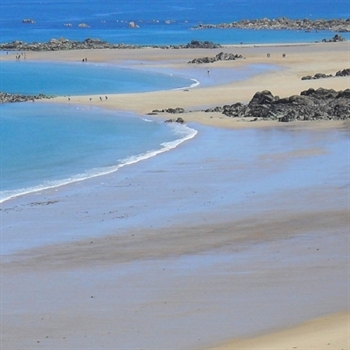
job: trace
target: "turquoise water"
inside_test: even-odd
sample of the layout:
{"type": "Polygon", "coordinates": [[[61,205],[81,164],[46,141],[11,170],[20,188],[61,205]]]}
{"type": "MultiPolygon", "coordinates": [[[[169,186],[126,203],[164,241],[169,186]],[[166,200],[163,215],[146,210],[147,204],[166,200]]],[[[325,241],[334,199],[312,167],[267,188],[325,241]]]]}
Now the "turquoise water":
{"type": "Polygon", "coordinates": [[[80,106],[52,105],[36,103],[0,104],[0,125],[1,145],[0,149],[1,169],[1,181],[0,202],[20,194],[28,193],[42,189],[54,187],[116,171],[122,166],[129,164],[151,157],[175,147],[185,140],[194,136],[196,132],[188,127],[177,124],[168,124],[148,119],[143,119],[130,114],[111,112],[95,108],[84,108],[80,106]]]}
{"type": "Polygon", "coordinates": [[[114,65],[90,63],[74,63],[32,62],[21,60],[23,61],[4,61],[0,62],[0,91],[5,91],[9,93],[37,94],[42,93],[50,95],[77,95],[140,92],[168,89],[172,89],[191,86],[195,82],[190,79],[179,76],[132,69],[121,68],[114,65]]]}
{"type": "MultiPolygon", "coordinates": [[[[203,1],[197,0],[153,2],[142,0],[135,2],[79,0],[75,1],[31,0],[1,0],[0,5],[0,43],[16,40],[43,42],[54,38],[65,37],[71,40],[83,40],[88,37],[97,38],[115,43],[164,45],[186,43],[193,39],[208,40],[223,44],[240,43],[265,43],[317,41],[334,36],[333,32],[316,32],[236,30],[191,30],[200,23],[217,23],[266,17],[273,18],[284,16],[292,18],[348,18],[350,14],[349,0],[339,0],[335,3],[329,0],[245,0],[239,1],[227,0],[203,1]],[[128,28],[129,21],[135,21],[141,28],[134,30],[128,28]],[[21,23],[26,17],[35,20],[34,24],[21,23]],[[88,28],[78,28],[79,23],[88,23],[88,28]],[[63,25],[70,22],[70,28],[63,25]]],[[[196,132],[185,126],[163,124],[123,113],[114,113],[96,109],[48,104],[33,103],[0,105],[0,202],[14,196],[48,187],[52,187],[117,170],[121,166],[165,151],[194,136],[196,132]]],[[[110,64],[34,62],[0,62],[0,91],[28,94],[77,95],[137,92],[181,88],[196,84],[195,76],[183,77],[173,72],[158,73],[114,67],[110,64]]],[[[212,71],[209,79],[203,70],[197,77],[204,86],[219,83],[214,78],[225,76],[227,81],[240,80],[259,71],[276,68],[257,66],[242,72],[232,70],[224,72],[212,71]]],[[[350,33],[341,33],[345,37],[350,39],[350,33]]]]}

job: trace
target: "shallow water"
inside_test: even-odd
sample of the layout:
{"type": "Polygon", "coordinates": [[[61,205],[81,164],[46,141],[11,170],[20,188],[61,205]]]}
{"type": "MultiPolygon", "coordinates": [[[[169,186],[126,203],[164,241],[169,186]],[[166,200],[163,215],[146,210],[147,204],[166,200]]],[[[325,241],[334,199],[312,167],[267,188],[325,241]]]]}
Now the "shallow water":
{"type": "Polygon", "coordinates": [[[48,95],[76,95],[99,94],[117,93],[140,92],[171,89],[188,87],[195,83],[191,79],[173,74],[146,71],[133,69],[121,68],[115,65],[91,63],[62,63],[26,61],[22,59],[20,62],[12,61],[4,61],[0,62],[0,91],[4,91],[8,93],[37,94],[42,93],[48,95]]]}
{"type": "Polygon", "coordinates": [[[0,129],[1,141],[0,154],[2,170],[1,175],[1,183],[0,202],[21,193],[28,193],[43,188],[48,188],[115,171],[122,166],[173,148],[187,138],[194,136],[195,131],[185,126],[169,124],[142,118],[126,113],[106,111],[98,108],[52,104],[44,104],[30,103],[0,105],[0,129]]]}

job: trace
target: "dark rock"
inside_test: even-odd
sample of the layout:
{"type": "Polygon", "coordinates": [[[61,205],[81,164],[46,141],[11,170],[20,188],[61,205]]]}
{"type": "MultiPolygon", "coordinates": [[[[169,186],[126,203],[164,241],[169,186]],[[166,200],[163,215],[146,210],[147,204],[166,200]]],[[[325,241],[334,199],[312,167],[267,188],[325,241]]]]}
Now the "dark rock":
{"type": "Polygon", "coordinates": [[[350,68],[342,70],[341,70],[336,73],[336,76],[338,77],[341,76],[339,77],[348,76],[350,75],[350,68]]]}
{"type": "MultiPolygon", "coordinates": [[[[346,40],[340,35],[338,34],[337,33],[334,37],[328,40],[327,39],[323,39],[322,42],[342,42],[346,40]]],[[[349,31],[350,31],[350,30],[346,30],[349,31]]],[[[345,31],[344,29],[343,31],[345,31]]]]}
{"type": "Polygon", "coordinates": [[[30,95],[12,94],[0,92],[0,103],[9,103],[22,102],[33,101],[43,99],[49,99],[55,97],[42,94],[36,95],[30,95]]]}
{"type": "Polygon", "coordinates": [[[174,122],[182,124],[184,123],[184,119],[180,117],[178,117],[175,121],[172,119],[168,119],[163,122],[167,123],[171,123],[174,122]]]}
{"type": "Polygon", "coordinates": [[[182,123],[180,124],[184,123],[184,119],[180,117],[179,116],[176,120],[177,123],[182,123]]]}
{"type": "Polygon", "coordinates": [[[178,108],[169,108],[165,110],[168,113],[174,114],[183,113],[186,111],[182,108],[176,107],[178,108]]]}
{"type": "Polygon", "coordinates": [[[208,41],[203,42],[199,41],[192,41],[188,44],[174,45],[168,45],[164,46],[160,45],[133,45],[121,43],[117,44],[108,43],[99,39],[94,39],[88,38],[81,42],[73,40],[69,40],[64,38],[52,39],[45,43],[36,43],[38,42],[27,43],[20,41],[12,41],[14,42],[0,44],[0,50],[32,51],[48,51],[69,50],[92,49],[132,49],[148,47],[156,48],[169,49],[208,48],[219,48],[222,46],[208,41]]]}
{"type": "Polygon", "coordinates": [[[196,58],[188,62],[188,63],[197,64],[209,63],[213,63],[217,61],[229,61],[243,58],[243,56],[241,55],[229,53],[219,52],[216,56],[212,57],[208,57],[196,58]]]}
{"type": "Polygon", "coordinates": [[[222,108],[222,114],[234,118],[253,118],[253,120],[277,120],[281,122],[288,122],[298,120],[344,120],[350,118],[350,89],[338,92],[332,89],[319,88],[316,90],[312,88],[301,92],[300,95],[294,95],[289,97],[281,98],[273,96],[271,92],[266,90],[255,93],[248,105],[238,103],[211,108],[206,110],[207,112],[220,111],[222,108]]]}

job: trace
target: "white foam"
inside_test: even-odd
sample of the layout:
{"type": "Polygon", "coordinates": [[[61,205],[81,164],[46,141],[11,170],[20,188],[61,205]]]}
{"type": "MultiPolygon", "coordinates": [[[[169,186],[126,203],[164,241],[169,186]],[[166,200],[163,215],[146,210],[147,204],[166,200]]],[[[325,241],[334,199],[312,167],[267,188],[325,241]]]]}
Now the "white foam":
{"type": "Polygon", "coordinates": [[[65,179],[54,181],[49,181],[37,186],[13,190],[1,191],[0,194],[0,203],[4,202],[17,197],[29,194],[59,187],[74,183],[101,176],[110,174],[117,171],[124,166],[131,165],[136,163],[156,156],[157,155],[175,148],[184,142],[191,139],[196,136],[197,130],[191,128],[186,125],[181,125],[177,123],[175,124],[168,124],[180,138],[173,141],[161,143],[161,148],[155,150],[151,150],[137,155],[131,156],[121,160],[119,164],[109,167],[92,169],[85,173],[81,174],[77,174],[71,177],[65,179]]]}
{"type": "Polygon", "coordinates": [[[194,83],[187,87],[176,88],[172,90],[180,90],[192,88],[196,87],[200,85],[200,83],[197,79],[191,78],[190,80],[194,82],[194,83]]]}

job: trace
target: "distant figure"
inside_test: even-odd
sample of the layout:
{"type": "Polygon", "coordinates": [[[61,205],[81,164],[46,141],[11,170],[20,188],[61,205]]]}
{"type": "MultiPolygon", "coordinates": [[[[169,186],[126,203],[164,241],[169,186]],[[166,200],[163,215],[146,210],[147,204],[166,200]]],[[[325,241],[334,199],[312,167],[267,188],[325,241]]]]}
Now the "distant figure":
{"type": "Polygon", "coordinates": [[[285,52],[284,54],[283,52],[282,57],[285,58],[286,56],[285,52]]]}
{"type": "Polygon", "coordinates": [[[270,57],[270,53],[267,53],[267,57],[269,58],[270,57]]]}
{"type": "Polygon", "coordinates": [[[85,59],[83,57],[82,62],[85,62],[85,59]]]}
{"type": "Polygon", "coordinates": [[[85,62],[87,62],[87,58],[85,58],[85,62]]]}
{"type": "Polygon", "coordinates": [[[68,97],[68,101],[70,101],[70,97],[68,97]]]}
{"type": "Polygon", "coordinates": [[[210,75],[210,70],[209,71],[208,69],[207,74],[210,75]]]}
{"type": "Polygon", "coordinates": [[[93,98],[88,99],[91,101],[92,99],[93,98]]]}
{"type": "Polygon", "coordinates": [[[108,98],[106,95],[105,97],[106,101],[108,98]]]}
{"type": "Polygon", "coordinates": [[[102,97],[100,95],[99,99],[100,97],[100,101],[102,101],[102,97]]]}

